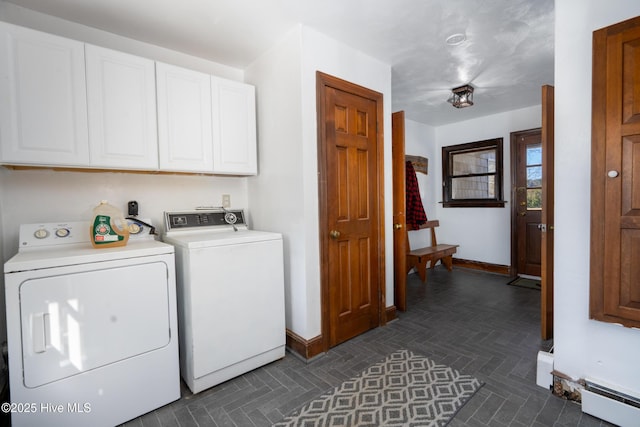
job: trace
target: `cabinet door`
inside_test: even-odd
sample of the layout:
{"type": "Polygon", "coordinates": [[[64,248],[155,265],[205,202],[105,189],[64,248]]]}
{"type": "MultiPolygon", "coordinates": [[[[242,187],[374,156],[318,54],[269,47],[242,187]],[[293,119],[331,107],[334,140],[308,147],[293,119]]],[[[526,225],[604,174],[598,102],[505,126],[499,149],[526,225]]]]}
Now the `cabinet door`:
{"type": "Polygon", "coordinates": [[[210,75],[162,63],[156,63],[157,79],[158,127],[160,169],[170,171],[213,172],[211,128],[211,102],[210,75]]]}
{"type": "Polygon", "coordinates": [[[255,105],[255,90],[253,86],[238,82],[212,77],[213,123],[213,167],[215,173],[230,174],[253,175],[257,174],[256,118],[255,105]]]}
{"type": "Polygon", "coordinates": [[[90,165],[94,167],[109,167],[121,169],[141,169],[154,170],[158,168],[158,153],[155,88],[155,63],[151,60],[91,45],[86,45],[87,98],[88,104],[90,154],[90,165]]]}
{"type": "Polygon", "coordinates": [[[83,43],[0,22],[0,113],[0,155],[3,163],[77,166],[87,165],[89,160],[85,77],[84,48],[83,43]]]}
{"type": "Polygon", "coordinates": [[[592,160],[591,225],[591,273],[590,316],[597,320],[621,324],[628,327],[640,328],[640,211],[640,74],[638,66],[640,59],[640,16],[594,32],[593,43],[592,160]]]}

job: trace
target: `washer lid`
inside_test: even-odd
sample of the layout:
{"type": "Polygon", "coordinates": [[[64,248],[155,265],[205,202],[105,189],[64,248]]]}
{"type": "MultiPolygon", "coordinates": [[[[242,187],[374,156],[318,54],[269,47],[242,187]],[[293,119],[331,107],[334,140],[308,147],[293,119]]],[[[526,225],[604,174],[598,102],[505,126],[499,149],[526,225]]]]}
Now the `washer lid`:
{"type": "Polygon", "coordinates": [[[242,229],[236,231],[188,231],[179,231],[166,233],[163,237],[163,241],[174,245],[191,249],[199,248],[251,243],[265,241],[282,239],[282,235],[278,233],[242,229]]]}

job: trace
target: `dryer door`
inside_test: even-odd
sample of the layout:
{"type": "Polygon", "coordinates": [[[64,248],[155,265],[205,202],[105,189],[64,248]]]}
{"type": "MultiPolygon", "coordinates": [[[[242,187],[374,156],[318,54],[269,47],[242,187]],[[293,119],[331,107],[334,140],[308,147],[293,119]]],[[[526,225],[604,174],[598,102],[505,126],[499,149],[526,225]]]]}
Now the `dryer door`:
{"type": "Polygon", "coordinates": [[[166,346],[170,341],[168,276],[166,263],[160,262],[151,262],[146,264],[126,265],[107,263],[94,263],[89,271],[78,271],[78,267],[53,269],[50,276],[24,280],[19,286],[21,327],[23,346],[24,385],[29,388],[36,387],[166,346]]]}

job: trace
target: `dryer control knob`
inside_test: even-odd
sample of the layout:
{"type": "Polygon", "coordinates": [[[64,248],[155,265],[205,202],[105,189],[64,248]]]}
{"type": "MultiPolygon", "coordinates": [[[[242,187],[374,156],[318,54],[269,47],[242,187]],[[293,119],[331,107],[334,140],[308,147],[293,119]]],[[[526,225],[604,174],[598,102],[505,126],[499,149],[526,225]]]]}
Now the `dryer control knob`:
{"type": "Polygon", "coordinates": [[[34,233],[34,237],[38,239],[43,239],[48,237],[49,236],[49,232],[45,229],[43,228],[39,228],[41,229],[37,229],[34,233]]]}
{"type": "Polygon", "coordinates": [[[56,230],[55,235],[60,238],[64,238],[68,236],[70,234],[70,230],[66,228],[61,228],[56,230]]]}

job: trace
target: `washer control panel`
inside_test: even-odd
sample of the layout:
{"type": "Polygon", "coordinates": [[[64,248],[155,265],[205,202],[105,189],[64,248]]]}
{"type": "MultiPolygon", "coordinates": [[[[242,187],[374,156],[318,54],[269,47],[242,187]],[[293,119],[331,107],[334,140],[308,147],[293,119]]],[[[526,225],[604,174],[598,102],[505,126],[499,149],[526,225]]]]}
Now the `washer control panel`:
{"type": "Polygon", "coordinates": [[[217,209],[213,210],[200,210],[185,212],[165,212],[165,220],[166,232],[170,231],[190,229],[200,229],[205,227],[224,230],[236,228],[246,228],[246,223],[243,210],[239,209],[230,210],[224,209],[217,209]]]}

